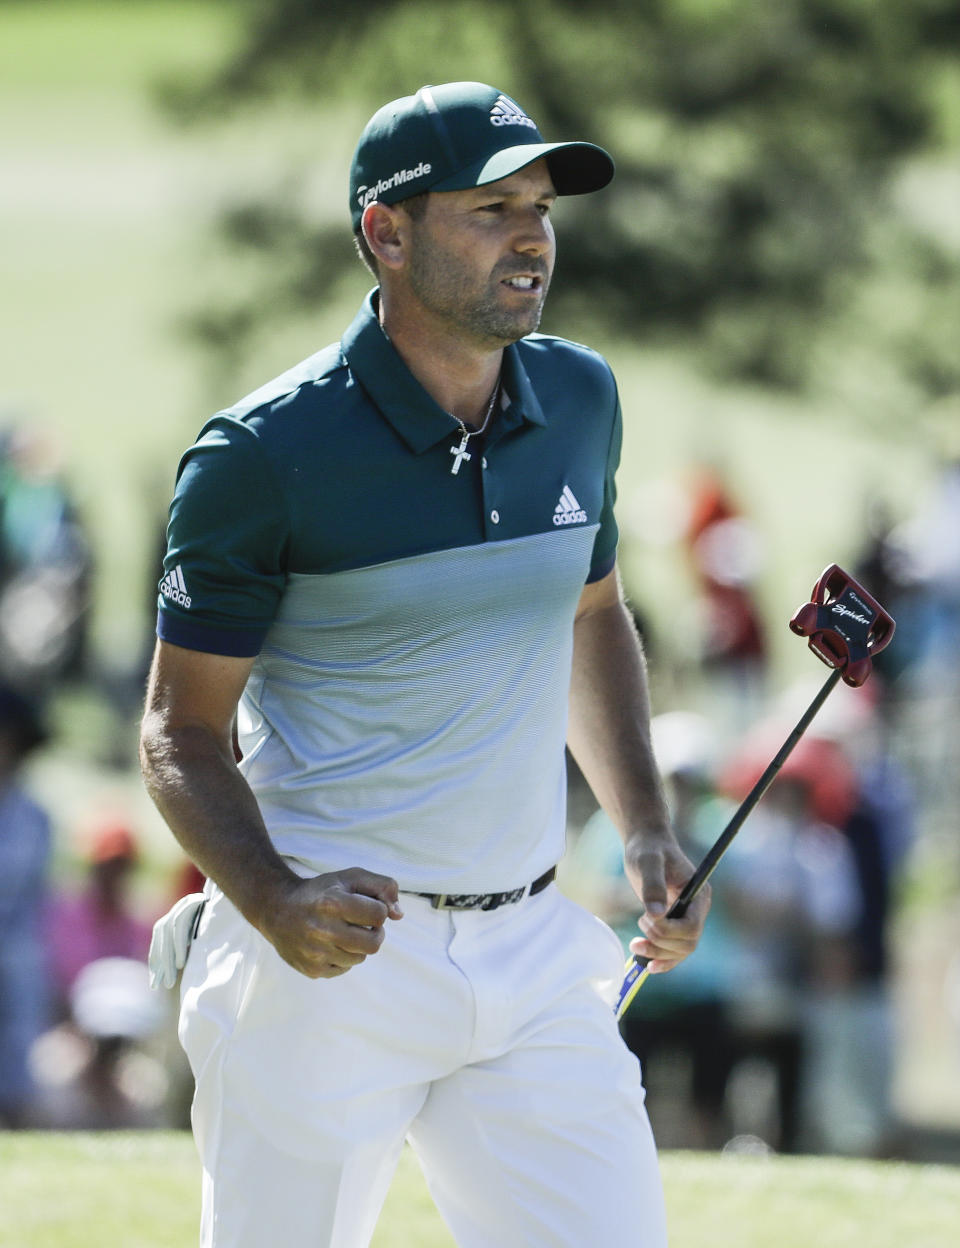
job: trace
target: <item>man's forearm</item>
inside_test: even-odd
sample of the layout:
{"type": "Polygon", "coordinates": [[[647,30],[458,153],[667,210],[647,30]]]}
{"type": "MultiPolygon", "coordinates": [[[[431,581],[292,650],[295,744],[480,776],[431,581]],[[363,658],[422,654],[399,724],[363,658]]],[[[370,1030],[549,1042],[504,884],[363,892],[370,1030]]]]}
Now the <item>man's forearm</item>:
{"type": "Polygon", "coordinates": [[[645,663],[632,620],[622,601],[582,611],[575,624],[568,744],[597,798],[624,838],[624,870],[645,910],[639,922],[643,935],[630,943],[631,952],[648,960],[654,974],[670,969],[694,950],[709,907],[709,892],[702,891],[685,918],[666,918],[669,905],[689,878],[693,868],[673,834],[651,742],[650,712],[645,663]]]}
{"type": "Polygon", "coordinates": [[[616,603],[582,615],[575,623],[568,738],[570,749],[599,802],[625,838],[635,835],[672,837],[663,790],[653,754],[650,733],[650,710],[645,661],[633,622],[624,603],[616,603]]]}
{"type": "Polygon", "coordinates": [[[253,926],[261,928],[270,897],[297,879],[273,848],[252,792],[223,745],[204,726],[184,727],[171,731],[157,726],[146,718],[141,739],[141,765],[147,790],[179,843],[201,871],[214,880],[253,926]]]}

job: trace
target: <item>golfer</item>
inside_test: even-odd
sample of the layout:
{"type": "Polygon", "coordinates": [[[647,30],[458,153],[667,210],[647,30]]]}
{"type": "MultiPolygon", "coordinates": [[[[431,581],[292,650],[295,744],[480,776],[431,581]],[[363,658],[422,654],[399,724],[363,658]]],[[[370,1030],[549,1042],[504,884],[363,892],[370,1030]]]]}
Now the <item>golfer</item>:
{"type": "Polygon", "coordinates": [[[565,741],[623,836],[627,873],[646,909],[634,948],[665,972],[694,950],[708,905],[702,896],[683,920],[666,920],[665,907],[693,871],[670,830],[650,746],[644,664],[618,582],[613,504],[621,428],[616,386],[607,363],[589,348],[536,333],[556,260],[551,214],[556,196],[599,191],[614,174],[610,156],[590,143],[547,143],[518,103],[491,86],[468,81],[424,88],[377,111],[358,141],[348,195],[357,243],[379,282],[341,339],[212,419],[182,461],[172,505],[154,659],[141,738],[145,783],[176,837],[210,880],[182,979],[181,1037],[197,1081],[192,1122],[203,1165],[202,1244],[208,1248],[360,1248],[368,1243],[405,1138],[417,1152],[436,1203],[462,1248],[661,1248],[665,1243],[663,1200],[638,1064],[620,1040],[610,1003],[623,967],[617,938],[551,884],[565,843],[565,741]]]}

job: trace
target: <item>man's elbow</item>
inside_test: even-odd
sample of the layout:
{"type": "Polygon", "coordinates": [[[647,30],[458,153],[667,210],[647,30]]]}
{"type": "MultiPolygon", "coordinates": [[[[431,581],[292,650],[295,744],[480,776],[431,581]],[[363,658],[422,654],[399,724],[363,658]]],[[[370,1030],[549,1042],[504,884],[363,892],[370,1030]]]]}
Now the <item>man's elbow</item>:
{"type": "Polygon", "coordinates": [[[138,752],[141,773],[148,787],[152,792],[166,770],[168,761],[174,751],[172,738],[163,716],[154,710],[148,709],[143,715],[140,726],[138,752]]]}
{"type": "Polygon", "coordinates": [[[227,762],[234,767],[239,760],[232,723],[220,730],[199,719],[190,719],[179,722],[162,710],[148,707],[141,722],[139,741],[139,755],[141,771],[149,789],[162,784],[165,778],[172,775],[179,776],[195,765],[227,762]]]}

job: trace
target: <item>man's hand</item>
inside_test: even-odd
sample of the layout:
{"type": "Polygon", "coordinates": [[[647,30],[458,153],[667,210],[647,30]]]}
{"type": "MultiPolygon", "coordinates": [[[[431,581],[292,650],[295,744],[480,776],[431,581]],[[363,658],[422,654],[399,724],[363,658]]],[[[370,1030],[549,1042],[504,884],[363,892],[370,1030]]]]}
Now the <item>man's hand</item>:
{"type": "Polygon", "coordinates": [[[695,870],[674,840],[657,839],[636,836],[627,842],[625,850],[625,872],[646,911],[637,922],[644,934],[630,942],[630,950],[634,954],[649,960],[649,970],[653,974],[669,971],[693,952],[700,938],[710,905],[710,887],[706,884],[691,904],[684,918],[666,919],[666,912],[695,870]]]}
{"type": "Polygon", "coordinates": [[[310,978],[332,978],[344,973],[378,951],[385,937],[384,925],[387,919],[402,919],[397,881],[359,868],[352,868],[306,879],[296,878],[264,907],[257,927],[294,969],[310,978]]]}

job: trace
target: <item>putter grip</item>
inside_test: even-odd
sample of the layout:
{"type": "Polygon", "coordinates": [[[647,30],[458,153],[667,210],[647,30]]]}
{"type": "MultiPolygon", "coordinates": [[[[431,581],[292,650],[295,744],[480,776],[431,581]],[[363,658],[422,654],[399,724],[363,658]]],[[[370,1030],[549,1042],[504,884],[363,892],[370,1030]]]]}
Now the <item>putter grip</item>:
{"type": "MultiPolygon", "coordinates": [[[[633,953],[627,963],[624,980],[614,1009],[617,1019],[622,1018],[647,976],[647,968],[651,960],[633,953]]],[[[713,869],[714,861],[712,865],[706,862],[701,864],[687,883],[667,913],[667,918],[683,918],[689,905],[713,869]]]]}

